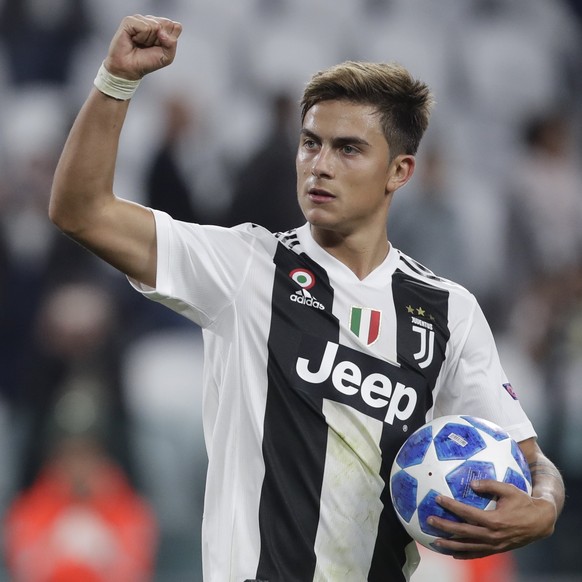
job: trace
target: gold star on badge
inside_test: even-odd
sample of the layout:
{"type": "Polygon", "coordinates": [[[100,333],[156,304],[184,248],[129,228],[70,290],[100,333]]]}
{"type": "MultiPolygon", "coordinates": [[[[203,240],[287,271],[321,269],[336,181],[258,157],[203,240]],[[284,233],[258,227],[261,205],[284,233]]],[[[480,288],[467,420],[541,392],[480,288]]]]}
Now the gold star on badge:
{"type": "Polygon", "coordinates": [[[410,305],[409,304],[406,308],[408,313],[413,314],[415,312],[414,308],[410,305]]]}
{"type": "Polygon", "coordinates": [[[424,316],[425,314],[425,310],[423,308],[419,307],[418,309],[417,307],[417,314],[420,316],[424,316]]]}

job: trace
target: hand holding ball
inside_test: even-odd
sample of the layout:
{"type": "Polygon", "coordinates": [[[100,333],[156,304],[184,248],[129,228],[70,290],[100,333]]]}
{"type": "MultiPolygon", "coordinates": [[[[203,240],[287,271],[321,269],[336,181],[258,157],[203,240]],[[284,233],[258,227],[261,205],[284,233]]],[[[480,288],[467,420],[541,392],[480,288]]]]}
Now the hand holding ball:
{"type": "Polygon", "coordinates": [[[496,502],[494,498],[477,494],[470,485],[473,480],[490,479],[512,484],[531,495],[532,484],[528,465],[517,443],[502,429],[493,423],[476,417],[451,415],[439,418],[427,423],[410,435],[399,451],[392,466],[390,481],[391,498],[398,517],[409,535],[421,544],[432,550],[440,551],[433,543],[438,538],[448,537],[446,533],[429,525],[426,520],[432,515],[460,522],[460,518],[439,505],[435,500],[438,495],[444,495],[484,510],[495,509],[496,502]]]}

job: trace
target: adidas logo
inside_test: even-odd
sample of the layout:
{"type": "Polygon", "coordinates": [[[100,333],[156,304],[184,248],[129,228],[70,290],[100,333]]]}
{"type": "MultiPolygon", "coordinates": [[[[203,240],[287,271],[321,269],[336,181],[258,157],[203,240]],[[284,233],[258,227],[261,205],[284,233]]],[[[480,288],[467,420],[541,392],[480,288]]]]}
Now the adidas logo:
{"type": "Polygon", "coordinates": [[[305,289],[301,289],[290,295],[290,300],[296,303],[314,308],[314,309],[325,310],[324,304],[322,304],[305,289]]]}

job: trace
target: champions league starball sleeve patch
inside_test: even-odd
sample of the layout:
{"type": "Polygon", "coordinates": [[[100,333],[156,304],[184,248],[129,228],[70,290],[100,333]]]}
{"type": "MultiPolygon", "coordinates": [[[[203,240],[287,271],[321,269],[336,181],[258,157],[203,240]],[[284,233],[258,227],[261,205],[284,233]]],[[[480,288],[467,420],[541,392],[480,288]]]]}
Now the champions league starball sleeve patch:
{"type": "Polygon", "coordinates": [[[518,398],[517,394],[510,383],[504,383],[503,386],[505,389],[514,400],[518,400],[518,398]]]}

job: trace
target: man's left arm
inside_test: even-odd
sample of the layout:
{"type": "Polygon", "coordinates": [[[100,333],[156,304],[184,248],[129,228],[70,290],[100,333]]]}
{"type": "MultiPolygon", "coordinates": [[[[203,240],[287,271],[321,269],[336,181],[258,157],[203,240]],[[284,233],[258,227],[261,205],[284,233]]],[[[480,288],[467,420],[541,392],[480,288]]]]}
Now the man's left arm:
{"type": "Polygon", "coordinates": [[[436,542],[437,546],[459,559],[473,559],[518,548],[551,535],[564,504],[565,496],[564,484],[560,473],[554,464],[544,455],[535,438],[530,438],[519,443],[530,468],[533,486],[531,496],[512,485],[491,480],[474,481],[471,485],[477,493],[491,495],[497,497],[496,509],[490,510],[482,510],[446,497],[440,497],[437,501],[446,509],[456,514],[466,522],[460,523],[436,517],[428,518],[431,525],[453,536],[452,538],[441,538],[436,542]]]}

